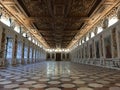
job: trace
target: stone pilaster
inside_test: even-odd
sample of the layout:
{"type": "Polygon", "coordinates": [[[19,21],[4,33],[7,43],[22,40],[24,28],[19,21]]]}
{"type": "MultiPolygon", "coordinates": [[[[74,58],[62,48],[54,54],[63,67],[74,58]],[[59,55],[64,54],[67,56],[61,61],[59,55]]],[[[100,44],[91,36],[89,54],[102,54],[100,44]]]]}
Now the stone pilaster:
{"type": "Polygon", "coordinates": [[[67,53],[65,53],[65,61],[67,58],[67,53]]]}
{"type": "Polygon", "coordinates": [[[32,63],[34,63],[34,43],[32,46],[32,63]]]}
{"type": "Polygon", "coordinates": [[[23,38],[22,47],[22,55],[21,64],[25,64],[24,58],[24,54],[25,44],[25,40],[23,38]]]}
{"type": "Polygon", "coordinates": [[[31,63],[30,62],[30,57],[29,59],[30,53],[30,41],[28,41],[28,49],[27,60],[27,64],[31,63]]]}
{"type": "Polygon", "coordinates": [[[37,53],[36,44],[34,48],[36,49],[34,49],[35,51],[35,55],[34,60],[36,63],[36,51],[37,53]]]}
{"type": "Polygon", "coordinates": [[[15,66],[17,65],[17,59],[16,61],[17,54],[17,50],[18,42],[18,38],[16,34],[14,37],[13,48],[12,61],[12,65],[15,66]]]}

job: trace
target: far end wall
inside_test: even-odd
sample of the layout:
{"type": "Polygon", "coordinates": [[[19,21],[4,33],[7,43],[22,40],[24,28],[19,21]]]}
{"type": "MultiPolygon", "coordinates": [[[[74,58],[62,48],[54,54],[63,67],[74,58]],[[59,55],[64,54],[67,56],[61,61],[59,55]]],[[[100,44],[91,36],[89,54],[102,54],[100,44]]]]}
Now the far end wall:
{"type": "Polygon", "coordinates": [[[62,61],[69,61],[70,60],[69,55],[69,53],[61,52],[49,52],[51,53],[48,52],[46,56],[47,60],[62,61]]]}

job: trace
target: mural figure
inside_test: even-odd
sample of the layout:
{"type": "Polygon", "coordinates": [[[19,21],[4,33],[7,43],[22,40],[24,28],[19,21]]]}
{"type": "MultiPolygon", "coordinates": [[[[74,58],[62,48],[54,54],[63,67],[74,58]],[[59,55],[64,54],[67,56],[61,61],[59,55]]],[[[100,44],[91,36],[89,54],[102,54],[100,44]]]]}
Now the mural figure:
{"type": "Polygon", "coordinates": [[[95,56],[94,47],[94,39],[93,42],[92,47],[93,45],[92,50],[93,54],[92,52],[92,58],[96,57],[95,56]]]}
{"type": "Polygon", "coordinates": [[[112,58],[111,49],[111,39],[110,35],[108,36],[105,38],[104,37],[105,49],[105,54],[106,58],[112,58]]]}
{"type": "Polygon", "coordinates": [[[99,49],[99,41],[97,41],[95,42],[96,48],[96,58],[100,58],[99,49]]]}
{"type": "Polygon", "coordinates": [[[102,35],[101,34],[100,39],[101,51],[101,56],[103,56],[103,44],[102,39],[102,35]]]}
{"type": "Polygon", "coordinates": [[[17,35],[15,35],[15,43],[14,50],[15,54],[14,52],[14,58],[16,58],[17,54],[17,43],[18,45],[17,39],[17,35]]]}
{"type": "Polygon", "coordinates": [[[90,58],[92,58],[92,44],[90,44],[90,58]]]}
{"type": "Polygon", "coordinates": [[[87,46],[85,46],[85,58],[87,58],[87,46]]]}
{"type": "Polygon", "coordinates": [[[82,58],[84,58],[84,47],[83,45],[82,52],[82,58]]]}
{"type": "Polygon", "coordinates": [[[112,36],[113,48],[113,56],[115,59],[118,55],[117,52],[117,48],[116,35],[116,28],[113,28],[112,32],[112,36]]]}

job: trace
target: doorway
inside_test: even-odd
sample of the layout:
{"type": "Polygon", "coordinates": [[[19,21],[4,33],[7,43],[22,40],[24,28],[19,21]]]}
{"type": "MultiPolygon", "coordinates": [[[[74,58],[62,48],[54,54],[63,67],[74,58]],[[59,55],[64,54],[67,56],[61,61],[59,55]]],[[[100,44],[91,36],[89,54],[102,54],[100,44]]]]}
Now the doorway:
{"type": "Polygon", "coordinates": [[[56,61],[61,61],[61,53],[56,53],[56,61]]]}

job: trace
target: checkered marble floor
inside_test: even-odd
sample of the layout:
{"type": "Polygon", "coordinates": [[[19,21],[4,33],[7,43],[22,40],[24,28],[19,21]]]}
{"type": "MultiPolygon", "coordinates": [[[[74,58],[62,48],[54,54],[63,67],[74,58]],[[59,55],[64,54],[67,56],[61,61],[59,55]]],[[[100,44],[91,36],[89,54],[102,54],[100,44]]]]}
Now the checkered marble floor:
{"type": "Polygon", "coordinates": [[[48,62],[43,62],[39,63],[16,67],[10,67],[6,69],[1,69],[0,72],[0,90],[120,90],[120,71],[118,70],[114,70],[101,67],[92,66],[79,64],[68,62],[60,62],[46,61],[48,62]]]}

